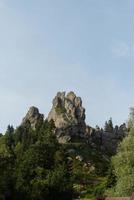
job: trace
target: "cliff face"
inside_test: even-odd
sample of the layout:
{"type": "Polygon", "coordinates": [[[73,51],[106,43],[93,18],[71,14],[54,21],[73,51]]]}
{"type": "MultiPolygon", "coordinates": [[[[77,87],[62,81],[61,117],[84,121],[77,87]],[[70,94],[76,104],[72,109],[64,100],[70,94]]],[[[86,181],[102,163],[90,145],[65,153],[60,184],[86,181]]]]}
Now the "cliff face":
{"type": "Polygon", "coordinates": [[[59,92],[54,99],[53,102],[52,108],[48,116],[48,121],[53,120],[56,128],[56,132],[58,139],[59,137],[60,142],[65,142],[69,141],[73,138],[83,138],[85,133],[86,128],[85,119],[85,110],[82,106],[82,102],[81,98],[76,96],[74,93],[75,92],[69,92],[66,96],[66,93],[64,92],[59,92]]]}

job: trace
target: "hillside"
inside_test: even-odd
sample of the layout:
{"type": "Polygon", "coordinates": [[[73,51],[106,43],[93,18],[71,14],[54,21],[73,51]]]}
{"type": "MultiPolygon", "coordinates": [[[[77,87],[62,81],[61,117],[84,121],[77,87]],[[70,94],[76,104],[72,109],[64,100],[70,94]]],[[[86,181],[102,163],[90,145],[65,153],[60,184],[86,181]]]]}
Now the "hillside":
{"type": "Polygon", "coordinates": [[[115,155],[119,144],[128,133],[128,130],[125,124],[114,127],[111,119],[105,123],[104,129],[98,127],[94,128],[86,124],[85,120],[86,116],[84,107],[83,107],[81,98],[76,96],[73,91],[67,94],[64,92],[58,92],[53,101],[51,111],[46,118],[39,112],[38,108],[32,106],[27,113],[18,127],[14,129],[13,127],[9,125],[5,134],[0,136],[0,199],[3,200],[41,200],[45,199],[49,200],[70,200],[78,196],[85,197],[94,198],[104,193],[105,189],[111,186],[111,182],[114,178],[110,170],[111,168],[111,156],[115,155]]]}

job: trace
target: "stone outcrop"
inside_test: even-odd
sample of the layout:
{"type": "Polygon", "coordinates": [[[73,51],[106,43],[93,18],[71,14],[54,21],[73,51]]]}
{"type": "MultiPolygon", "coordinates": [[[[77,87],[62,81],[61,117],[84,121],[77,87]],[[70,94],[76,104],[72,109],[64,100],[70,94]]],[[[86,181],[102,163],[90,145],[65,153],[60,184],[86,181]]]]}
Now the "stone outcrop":
{"type": "Polygon", "coordinates": [[[114,127],[112,132],[108,132],[98,128],[96,129],[90,128],[92,127],[87,127],[86,130],[86,139],[90,145],[109,155],[114,155],[116,152],[119,144],[128,133],[128,128],[127,130],[126,124],[122,124],[120,127],[116,126],[114,127]]]}
{"type": "Polygon", "coordinates": [[[58,92],[55,98],[54,97],[52,108],[48,116],[47,120],[49,121],[53,120],[56,128],[56,132],[57,136],[58,137],[60,142],[64,143],[71,140],[73,138],[80,138],[84,137],[85,132],[86,128],[85,119],[85,110],[82,106],[82,102],[81,98],[76,96],[74,93],[75,92],[69,92],[66,96],[66,93],[64,92],[58,92]]]}
{"type": "MultiPolygon", "coordinates": [[[[64,92],[58,92],[56,96],[53,101],[52,108],[49,114],[48,115],[47,120],[49,121],[53,120],[53,121],[55,125],[55,133],[60,143],[65,143],[73,141],[78,141],[82,142],[83,141],[87,143],[93,147],[99,149],[99,150],[104,152],[113,154],[116,152],[118,145],[127,134],[128,131],[125,124],[118,126],[113,127],[111,119],[105,124],[105,129],[100,129],[97,125],[95,129],[90,126],[86,125],[85,120],[85,110],[82,105],[82,101],[81,98],[76,96],[74,92],[70,92],[67,94],[64,92]]],[[[43,123],[44,119],[44,118],[43,114],[40,114],[38,108],[34,107],[31,107],[23,120],[21,125],[25,126],[29,126],[34,129],[35,129],[43,123]]]]}
{"type": "Polygon", "coordinates": [[[42,124],[44,119],[44,115],[39,113],[39,112],[38,108],[37,108],[33,106],[32,108],[31,106],[25,117],[23,118],[22,123],[21,125],[24,126],[26,125],[31,127],[32,129],[36,129],[36,127],[42,124]]]}

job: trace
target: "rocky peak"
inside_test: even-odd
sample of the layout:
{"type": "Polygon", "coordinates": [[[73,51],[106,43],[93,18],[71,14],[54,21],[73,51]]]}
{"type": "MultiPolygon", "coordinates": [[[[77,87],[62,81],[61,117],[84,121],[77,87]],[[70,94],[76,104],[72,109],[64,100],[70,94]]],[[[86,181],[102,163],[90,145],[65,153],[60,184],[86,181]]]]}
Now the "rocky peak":
{"type": "Polygon", "coordinates": [[[66,137],[69,136],[75,135],[80,136],[84,135],[86,126],[85,123],[85,110],[82,106],[82,102],[81,98],[76,96],[74,92],[69,92],[66,96],[66,93],[64,92],[58,92],[55,98],[54,97],[52,108],[48,116],[48,121],[53,120],[55,124],[56,130],[57,128],[57,132],[61,137],[61,135],[65,130],[66,128],[66,137]]]}
{"type": "Polygon", "coordinates": [[[61,128],[68,125],[69,122],[75,124],[77,124],[83,122],[85,119],[85,110],[82,106],[82,102],[81,98],[76,96],[74,93],[75,92],[70,92],[66,95],[65,96],[65,92],[58,92],[56,96],[53,101],[53,105],[51,110],[48,116],[48,121],[52,120],[54,121],[57,128],[61,128]]]}
{"type": "Polygon", "coordinates": [[[23,118],[21,126],[22,125],[27,125],[31,126],[31,128],[35,129],[36,127],[42,123],[44,119],[44,115],[39,113],[39,112],[38,108],[37,108],[33,106],[31,107],[30,108],[25,117],[23,118]]]}

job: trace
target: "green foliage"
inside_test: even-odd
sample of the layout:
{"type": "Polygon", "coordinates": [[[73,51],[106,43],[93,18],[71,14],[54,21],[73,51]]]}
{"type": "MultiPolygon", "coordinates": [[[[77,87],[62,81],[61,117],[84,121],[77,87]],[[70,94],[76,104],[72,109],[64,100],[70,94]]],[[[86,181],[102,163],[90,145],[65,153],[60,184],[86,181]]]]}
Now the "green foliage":
{"type": "Polygon", "coordinates": [[[106,120],[104,129],[107,133],[108,132],[112,133],[114,129],[113,126],[112,118],[111,117],[108,121],[108,123],[106,120]]]}
{"type": "Polygon", "coordinates": [[[134,123],[134,107],[131,107],[130,110],[128,124],[128,128],[131,129],[133,127],[134,123]]]}
{"type": "Polygon", "coordinates": [[[113,157],[112,161],[114,168],[114,172],[116,176],[117,182],[117,183],[114,189],[114,194],[120,196],[130,196],[133,194],[134,190],[134,152],[134,127],[132,127],[128,136],[125,138],[121,144],[119,149],[117,155],[113,157]]]}
{"type": "Polygon", "coordinates": [[[57,106],[55,109],[55,111],[59,114],[66,113],[66,111],[65,107],[61,106],[57,106]]]}
{"type": "Polygon", "coordinates": [[[25,153],[23,158],[22,159],[22,160],[17,167],[17,183],[16,181],[17,190],[22,192],[24,196],[27,192],[27,198],[30,199],[35,199],[39,198],[39,193],[40,195],[40,199],[46,198],[49,199],[49,197],[53,194],[56,200],[56,195],[61,194],[59,193],[69,189],[67,184],[67,178],[66,167],[62,162],[62,165],[56,166],[55,163],[55,153],[57,150],[57,146],[56,146],[52,143],[48,143],[48,140],[47,143],[39,142],[34,145],[25,153]]]}
{"type": "Polygon", "coordinates": [[[38,129],[34,130],[28,127],[24,127],[20,126],[15,130],[9,126],[5,135],[0,138],[0,199],[7,200],[42,200],[46,199],[49,200],[64,199],[68,200],[72,199],[72,194],[73,186],[71,180],[71,174],[68,168],[68,164],[65,151],[62,147],[58,142],[56,137],[54,133],[54,123],[45,121],[38,129]]]}
{"type": "MultiPolygon", "coordinates": [[[[105,178],[109,167],[109,160],[102,155],[100,149],[93,148],[83,140],[73,141],[71,143],[59,144],[59,143],[55,134],[55,127],[53,121],[49,122],[46,120],[43,124],[34,130],[29,127],[31,126],[21,126],[14,130],[12,126],[8,126],[6,134],[0,137],[0,200],[45,200],[43,199],[51,200],[70,200],[79,195],[92,197],[92,200],[96,196],[103,193],[107,187],[105,178]]],[[[109,175],[109,185],[112,184],[112,179],[109,175]]]]}
{"type": "Polygon", "coordinates": [[[14,141],[15,143],[13,135],[14,131],[14,128],[13,127],[9,125],[7,128],[7,130],[5,136],[5,144],[8,150],[9,152],[10,150],[11,155],[13,153],[13,149],[15,144],[14,145],[14,141]]]}
{"type": "Polygon", "coordinates": [[[116,178],[113,166],[111,164],[110,166],[107,173],[107,188],[109,189],[110,187],[110,189],[114,187],[116,183],[116,178]]]}
{"type": "Polygon", "coordinates": [[[14,167],[14,157],[8,156],[4,157],[4,156],[0,154],[0,195],[1,199],[5,200],[6,199],[10,199],[12,200],[13,195],[14,191],[14,179],[13,175],[14,167]]]}

